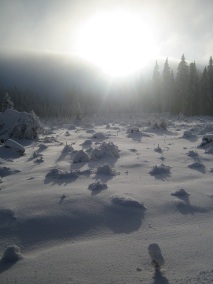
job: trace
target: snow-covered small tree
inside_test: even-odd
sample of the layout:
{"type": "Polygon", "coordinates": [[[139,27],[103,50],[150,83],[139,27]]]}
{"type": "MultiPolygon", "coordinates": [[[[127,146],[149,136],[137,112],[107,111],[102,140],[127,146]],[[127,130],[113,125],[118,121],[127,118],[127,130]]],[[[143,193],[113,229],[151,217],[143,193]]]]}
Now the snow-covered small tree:
{"type": "Polygon", "coordinates": [[[2,101],[2,112],[3,112],[7,109],[13,109],[14,107],[14,103],[12,102],[10,97],[8,93],[5,93],[5,95],[2,101]]]}

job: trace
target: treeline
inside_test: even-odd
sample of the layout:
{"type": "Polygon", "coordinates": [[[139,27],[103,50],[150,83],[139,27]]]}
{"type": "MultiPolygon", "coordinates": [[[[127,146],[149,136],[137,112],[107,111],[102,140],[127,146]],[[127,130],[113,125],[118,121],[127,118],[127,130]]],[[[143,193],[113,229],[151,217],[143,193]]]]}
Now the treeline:
{"type": "Polygon", "coordinates": [[[197,67],[195,61],[188,65],[183,54],[181,60],[177,67],[176,73],[170,68],[168,59],[165,61],[162,72],[159,71],[158,63],[155,64],[151,80],[144,80],[143,77],[138,77],[133,81],[110,82],[108,85],[103,85],[102,89],[98,88],[92,88],[88,86],[75,85],[65,94],[61,94],[56,98],[51,96],[51,94],[42,96],[34,93],[33,91],[20,89],[16,87],[11,88],[0,87],[0,104],[2,105],[5,94],[7,92],[16,110],[30,112],[32,109],[39,117],[67,117],[100,113],[104,113],[145,112],[168,112],[172,114],[182,113],[186,115],[213,115],[213,61],[211,56],[207,66],[201,72],[197,67]]]}

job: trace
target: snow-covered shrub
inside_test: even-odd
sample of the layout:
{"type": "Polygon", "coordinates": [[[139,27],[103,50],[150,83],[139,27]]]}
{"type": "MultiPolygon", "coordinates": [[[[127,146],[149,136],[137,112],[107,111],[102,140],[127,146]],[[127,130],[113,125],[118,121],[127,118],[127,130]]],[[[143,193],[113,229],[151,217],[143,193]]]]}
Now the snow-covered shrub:
{"type": "Polygon", "coordinates": [[[168,122],[164,119],[159,119],[157,120],[158,119],[154,120],[151,124],[151,128],[154,129],[158,129],[167,130],[168,126],[168,122]]]}
{"type": "Polygon", "coordinates": [[[187,166],[190,168],[193,169],[200,169],[205,168],[205,165],[201,162],[195,162],[187,166]]]}
{"type": "Polygon", "coordinates": [[[107,189],[107,184],[105,183],[103,183],[99,180],[96,181],[88,186],[88,189],[92,191],[99,191],[107,189]]]}
{"type": "Polygon", "coordinates": [[[38,138],[39,133],[42,131],[42,127],[39,119],[32,110],[30,113],[24,112],[19,112],[11,109],[7,109],[2,113],[0,113],[1,128],[0,135],[4,135],[8,138],[27,139],[31,139],[38,138]]]}
{"type": "Polygon", "coordinates": [[[17,261],[23,258],[22,254],[20,253],[20,249],[19,247],[15,245],[10,245],[12,246],[8,246],[5,251],[1,260],[3,262],[10,262],[12,263],[17,261]]]}
{"type": "Polygon", "coordinates": [[[173,193],[170,194],[173,196],[180,197],[184,197],[189,195],[185,190],[181,188],[181,189],[178,190],[173,193]]]}
{"type": "Polygon", "coordinates": [[[99,165],[97,168],[97,169],[96,173],[99,174],[110,175],[114,175],[116,174],[115,170],[112,169],[109,164],[105,164],[103,165],[99,165]]]}
{"type": "Polygon", "coordinates": [[[161,147],[159,145],[158,143],[158,145],[154,150],[155,152],[162,153],[163,152],[161,147]]]}
{"type": "Polygon", "coordinates": [[[95,160],[103,158],[105,156],[114,157],[119,158],[119,150],[117,146],[112,143],[114,142],[102,142],[99,147],[94,149],[93,150],[91,153],[91,157],[90,155],[91,160],[95,160]]]}
{"type": "Polygon", "coordinates": [[[190,157],[198,157],[198,153],[195,151],[191,150],[186,154],[190,157]]]}
{"type": "Polygon", "coordinates": [[[152,175],[166,174],[170,174],[170,171],[171,167],[163,164],[162,162],[162,164],[158,166],[159,165],[155,165],[149,173],[152,175]]]}
{"type": "Polygon", "coordinates": [[[79,151],[75,154],[75,155],[73,159],[73,163],[86,162],[90,161],[89,160],[89,157],[87,153],[82,150],[81,150],[79,151]]]}
{"type": "Polygon", "coordinates": [[[187,130],[185,132],[184,130],[183,137],[184,138],[189,139],[194,138],[197,136],[193,133],[191,132],[193,131],[187,130]]]}
{"type": "Polygon", "coordinates": [[[49,177],[58,179],[69,178],[74,178],[78,177],[77,172],[75,171],[68,172],[61,170],[57,168],[54,168],[50,170],[46,175],[47,179],[49,177]]]}

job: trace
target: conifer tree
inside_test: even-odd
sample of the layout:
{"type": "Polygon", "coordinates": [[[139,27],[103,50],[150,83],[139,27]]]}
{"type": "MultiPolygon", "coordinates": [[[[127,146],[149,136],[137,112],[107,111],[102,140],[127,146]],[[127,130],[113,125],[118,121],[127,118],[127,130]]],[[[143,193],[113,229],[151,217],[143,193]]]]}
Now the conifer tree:
{"type": "Polygon", "coordinates": [[[198,101],[199,91],[198,76],[196,64],[195,62],[194,62],[190,64],[189,69],[189,100],[188,111],[189,115],[194,115],[198,113],[198,101]]]}
{"type": "Polygon", "coordinates": [[[210,96],[209,98],[210,102],[209,111],[210,113],[209,114],[213,115],[213,60],[211,55],[209,62],[208,69],[207,67],[208,72],[209,82],[209,92],[210,90],[209,96],[210,96]]]}
{"type": "Polygon", "coordinates": [[[199,114],[202,115],[208,115],[210,112],[210,93],[209,80],[208,71],[206,67],[205,67],[202,74],[200,84],[199,101],[199,114]]]}
{"type": "Polygon", "coordinates": [[[172,83],[171,79],[172,81],[171,71],[170,67],[168,63],[168,57],[165,62],[163,71],[162,76],[162,110],[168,112],[172,111],[171,110],[171,101],[172,83]]]}
{"type": "Polygon", "coordinates": [[[14,103],[12,102],[10,97],[8,93],[5,93],[5,95],[2,101],[2,112],[3,112],[7,109],[13,109],[14,107],[14,103]]]}
{"type": "Polygon", "coordinates": [[[179,110],[179,112],[186,114],[188,113],[189,101],[188,94],[189,96],[188,89],[189,71],[189,69],[187,63],[186,64],[184,53],[181,58],[181,62],[179,64],[177,69],[176,80],[177,90],[176,103],[179,110]]]}
{"type": "Polygon", "coordinates": [[[161,107],[161,79],[159,71],[159,67],[157,62],[157,60],[153,71],[152,84],[153,100],[154,107],[154,111],[159,112],[161,112],[162,108],[161,107]]]}

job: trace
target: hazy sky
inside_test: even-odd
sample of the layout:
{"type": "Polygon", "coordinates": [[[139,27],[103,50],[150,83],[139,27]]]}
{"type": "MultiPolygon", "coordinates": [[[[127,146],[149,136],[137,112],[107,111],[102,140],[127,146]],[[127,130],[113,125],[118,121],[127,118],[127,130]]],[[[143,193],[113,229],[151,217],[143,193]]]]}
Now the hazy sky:
{"type": "Polygon", "coordinates": [[[213,0],[146,0],[113,1],[109,0],[22,0],[0,0],[0,49],[28,49],[37,51],[68,52],[72,52],[76,33],[78,33],[79,26],[95,13],[106,11],[112,11],[117,8],[121,8],[134,12],[140,13],[144,20],[143,24],[148,29],[151,24],[151,31],[155,37],[155,42],[160,56],[180,59],[183,52],[188,60],[194,60],[197,62],[204,62],[208,63],[209,58],[213,53],[213,0]]]}

